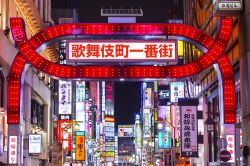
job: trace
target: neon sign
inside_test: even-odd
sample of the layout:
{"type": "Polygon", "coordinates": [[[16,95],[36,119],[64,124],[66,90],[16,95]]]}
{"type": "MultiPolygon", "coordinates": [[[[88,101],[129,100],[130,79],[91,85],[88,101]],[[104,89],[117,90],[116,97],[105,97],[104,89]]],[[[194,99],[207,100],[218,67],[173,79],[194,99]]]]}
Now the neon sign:
{"type": "Polygon", "coordinates": [[[94,61],[98,60],[107,61],[118,61],[125,60],[129,61],[162,60],[177,60],[176,47],[176,41],[152,41],[148,42],[136,41],[111,41],[113,42],[107,41],[100,41],[96,40],[91,42],[79,41],[80,42],[75,41],[71,41],[67,42],[67,61],[94,61]]]}
{"type": "Polygon", "coordinates": [[[220,22],[219,31],[216,40],[195,28],[181,24],[66,24],[50,27],[34,35],[31,39],[27,39],[22,18],[11,18],[10,25],[14,41],[19,50],[12,64],[10,71],[8,83],[8,124],[20,124],[21,92],[22,88],[21,83],[22,74],[25,70],[25,66],[28,62],[34,67],[47,74],[60,78],[68,78],[72,79],[77,78],[87,78],[91,79],[96,78],[108,79],[121,78],[137,79],[146,78],[182,78],[194,75],[202,71],[210,66],[214,63],[218,63],[222,75],[223,83],[224,113],[224,123],[233,124],[236,122],[235,109],[235,93],[234,95],[235,87],[232,66],[226,54],[222,53],[227,45],[231,35],[233,19],[229,18],[223,18],[220,22]],[[53,63],[58,59],[51,57],[52,62],[44,58],[35,50],[41,46],[41,45],[59,37],[65,37],[75,35],[126,35],[157,35],[180,36],[186,39],[186,38],[199,44],[205,48],[204,55],[191,63],[178,66],[94,66],[64,66],[53,63]]]}

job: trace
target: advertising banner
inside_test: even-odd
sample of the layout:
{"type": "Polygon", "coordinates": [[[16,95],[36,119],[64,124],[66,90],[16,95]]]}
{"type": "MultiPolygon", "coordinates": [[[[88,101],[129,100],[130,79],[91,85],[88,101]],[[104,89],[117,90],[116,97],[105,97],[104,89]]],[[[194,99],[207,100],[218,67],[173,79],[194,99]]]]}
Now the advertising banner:
{"type": "Polygon", "coordinates": [[[173,147],[171,145],[171,130],[167,131],[164,129],[160,130],[158,130],[158,148],[161,149],[165,149],[173,147]]]}
{"type": "Polygon", "coordinates": [[[42,135],[36,134],[31,134],[33,135],[29,135],[29,153],[41,153],[42,137],[42,135]]]}
{"type": "Polygon", "coordinates": [[[59,81],[59,114],[71,114],[71,109],[72,97],[71,93],[72,91],[72,87],[71,82],[65,81],[59,81]]]}
{"type": "Polygon", "coordinates": [[[197,126],[197,110],[196,106],[181,106],[181,156],[184,157],[198,157],[198,146],[197,137],[198,133],[197,126]]]}
{"type": "Polygon", "coordinates": [[[133,125],[118,125],[118,137],[134,137],[134,132],[133,127],[134,129],[133,125]]]}
{"type": "Polygon", "coordinates": [[[85,159],[85,137],[84,132],[76,132],[76,150],[75,157],[77,161],[84,161],[85,159]]]}
{"type": "Polygon", "coordinates": [[[9,149],[8,147],[9,158],[8,163],[11,164],[17,164],[17,136],[9,136],[9,149]]]}
{"type": "Polygon", "coordinates": [[[170,101],[173,102],[178,102],[178,98],[184,98],[184,83],[182,82],[171,82],[170,85],[170,95],[171,93],[170,97],[170,101]]]}

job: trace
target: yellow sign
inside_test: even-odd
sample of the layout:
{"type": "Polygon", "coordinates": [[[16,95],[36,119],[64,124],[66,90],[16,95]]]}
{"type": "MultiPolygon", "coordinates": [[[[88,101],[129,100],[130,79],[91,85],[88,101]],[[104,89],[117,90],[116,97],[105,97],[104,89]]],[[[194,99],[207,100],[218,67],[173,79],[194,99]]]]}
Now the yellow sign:
{"type": "Polygon", "coordinates": [[[84,161],[85,159],[85,136],[82,135],[80,136],[77,135],[76,138],[76,160],[79,161],[84,161]]]}
{"type": "Polygon", "coordinates": [[[115,156],[114,152],[104,152],[104,156],[107,157],[114,157],[115,156]]]}

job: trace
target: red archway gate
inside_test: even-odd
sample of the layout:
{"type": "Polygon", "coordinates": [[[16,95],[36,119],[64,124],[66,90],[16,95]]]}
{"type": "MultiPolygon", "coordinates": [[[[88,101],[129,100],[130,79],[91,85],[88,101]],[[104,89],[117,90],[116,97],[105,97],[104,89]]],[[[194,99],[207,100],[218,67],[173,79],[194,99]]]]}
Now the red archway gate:
{"type": "Polygon", "coordinates": [[[22,75],[25,70],[25,65],[28,63],[39,70],[55,77],[69,79],[83,78],[94,79],[106,79],[127,78],[131,79],[152,78],[181,78],[190,76],[199,73],[216,62],[220,69],[222,75],[223,83],[224,111],[224,123],[236,123],[235,106],[235,90],[233,70],[230,62],[227,57],[223,52],[226,47],[231,35],[232,25],[232,19],[221,19],[219,31],[216,40],[195,28],[181,24],[63,24],[48,28],[38,33],[28,40],[25,34],[23,24],[23,20],[20,18],[11,18],[11,29],[13,37],[18,48],[19,52],[15,58],[10,71],[10,76],[8,82],[8,124],[20,124],[20,119],[21,91],[22,75]],[[35,50],[44,44],[59,37],[63,37],[72,36],[87,35],[157,35],[178,36],[202,45],[207,50],[202,57],[191,63],[180,66],[93,66],[65,66],[54,63],[47,60],[38,54],[35,50]]]}

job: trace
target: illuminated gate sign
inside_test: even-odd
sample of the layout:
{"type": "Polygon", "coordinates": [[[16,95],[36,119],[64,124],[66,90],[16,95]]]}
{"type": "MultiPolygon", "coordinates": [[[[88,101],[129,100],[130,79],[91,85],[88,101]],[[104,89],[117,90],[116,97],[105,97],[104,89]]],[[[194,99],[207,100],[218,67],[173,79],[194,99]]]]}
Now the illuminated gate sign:
{"type": "Polygon", "coordinates": [[[166,60],[173,61],[177,60],[176,45],[176,41],[149,41],[145,42],[141,41],[118,41],[120,40],[114,41],[99,41],[97,40],[93,41],[67,41],[67,61],[94,61],[98,60],[105,61],[122,61],[120,60],[130,61],[161,60],[166,60]]]}
{"type": "MultiPolygon", "coordinates": [[[[22,79],[26,70],[25,65],[29,63],[30,65],[47,74],[58,78],[69,79],[83,78],[88,79],[116,79],[122,78],[127,79],[162,78],[182,78],[192,76],[204,70],[213,64],[217,63],[221,72],[223,83],[224,109],[222,110],[224,114],[224,123],[233,125],[236,121],[235,112],[236,108],[235,95],[232,91],[235,91],[235,84],[232,66],[227,56],[224,51],[227,45],[231,35],[233,18],[222,18],[219,25],[219,30],[216,40],[195,28],[181,24],[93,24],[63,24],[47,28],[28,39],[26,35],[22,18],[11,18],[10,23],[12,36],[19,51],[13,61],[10,71],[8,82],[8,124],[20,124],[21,101],[23,86],[21,86],[24,79],[22,79]],[[175,66],[152,66],[144,65],[140,66],[136,65],[132,66],[106,66],[108,65],[77,66],[59,65],[54,63],[58,58],[50,56],[52,62],[46,59],[39,54],[36,49],[52,40],[61,40],[72,35],[77,36],[93,35],[97,36],[110,35],[108,36],[123,35],[129,35],[133,36],[140,35],[160,35],[171,36],[174,40],[181,36],[184,41],[188,42],[192,41],[204,48],[202,57],[199,57],[191,63],[175,66]],[[57,32],[60,28],[60,33],[57,32]]],[[[148,54],[153,56],[161,50],[157,44],[157,50],[149,48],[154,54],[148,54]]],[[[104,46],[103,53],[107,54],[107,50],[104,46]]],[[[146,55],[146,48],[136,48],[143,49],[146,55]]],[[[127,45],[125,41],[122,46],[127,45]]],[[[164,53],[167,50],[163,47],[164,53]]],[[[129,53],[131,48],[128,47],[129,53]]],[[[159,60],[165,60],[161,58],[159,60]]],[[[102,43],[106,45],[107,43],[102,43]]]]}

